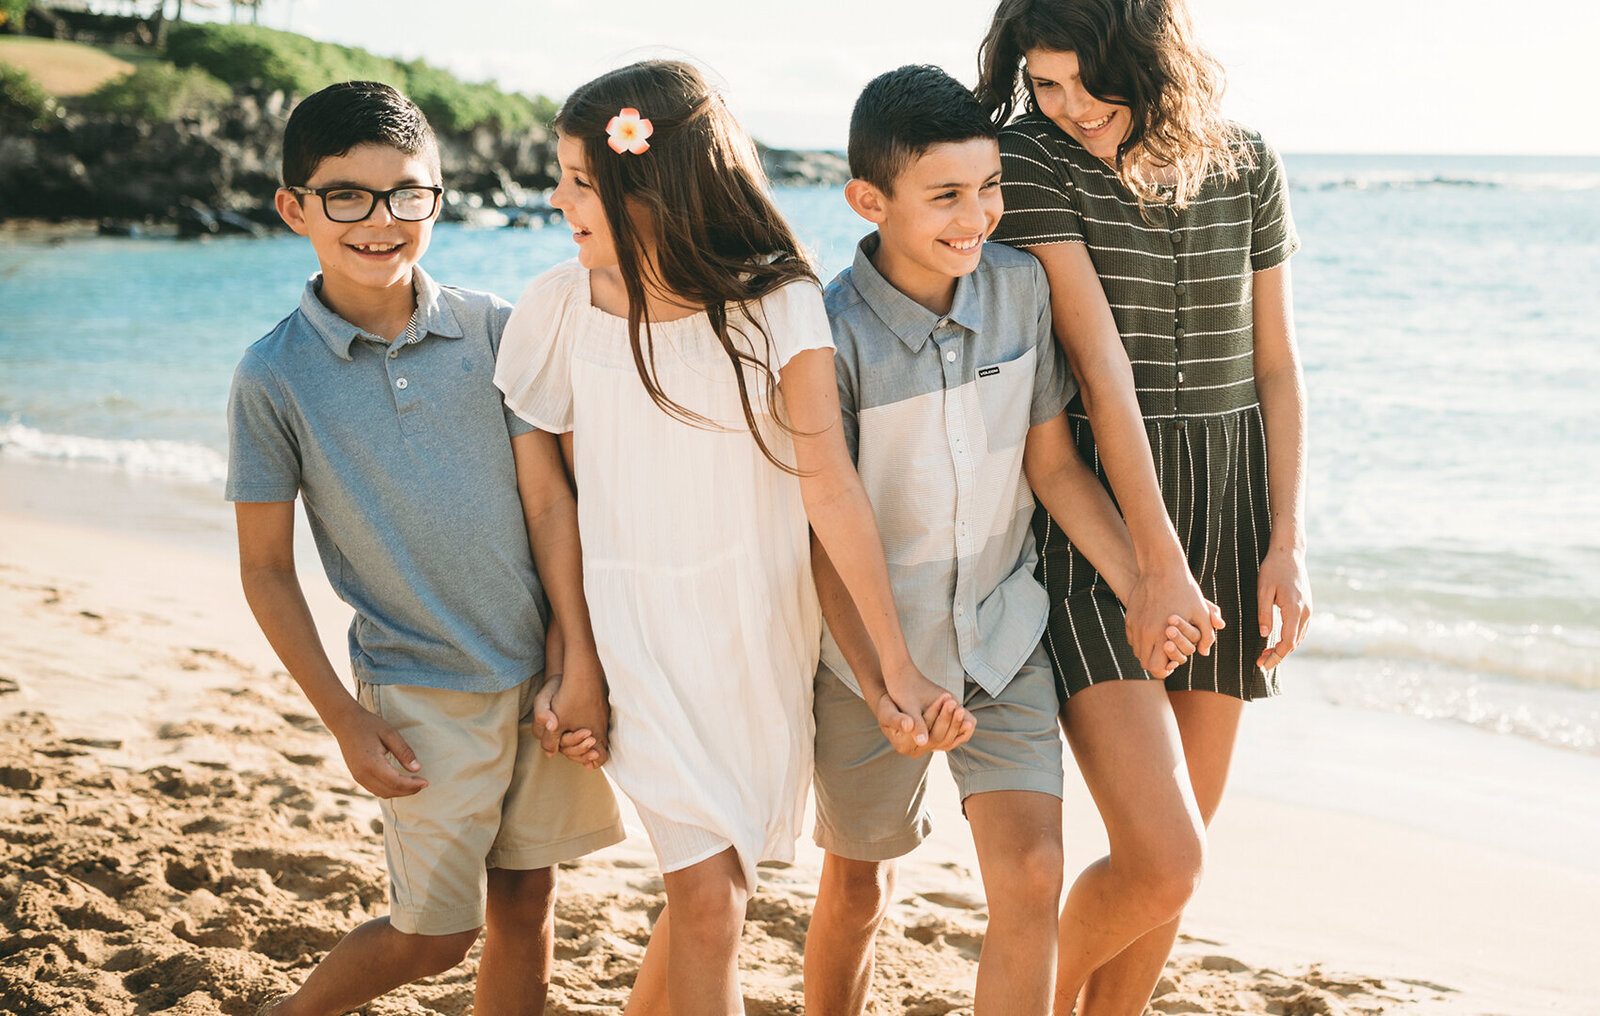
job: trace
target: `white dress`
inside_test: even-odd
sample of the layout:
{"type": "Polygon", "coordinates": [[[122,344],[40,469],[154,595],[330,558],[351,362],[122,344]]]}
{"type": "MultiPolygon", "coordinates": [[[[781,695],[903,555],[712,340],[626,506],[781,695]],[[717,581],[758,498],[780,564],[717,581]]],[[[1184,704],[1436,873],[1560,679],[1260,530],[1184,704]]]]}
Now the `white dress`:
{"type": "MultiPolygon", "coordinates": [[[[495,379],[512,411],[544,431],[573,434],[585,591],[602,664],[609,682],[612,719],[608,773],[636,805],[664,871],[679,870],[734,846],[752,891],[757,860],[792,860],[812,768],[812,683],[818,659],[821,619],[810,567],[808,531],[798,480],[765,460],[744,422],[733,369],[705,314],[653,325],[656,379],[669,398],[724,426],[714,431],[670,418],[648,395],[634,365],[626,320],[591,306],[588,270],[569,260],[533,280],[519,300],[501,341],[495,379]]],[[[821,293],[813,283],[793,283],[760,302],[772,349],[762,354],[776,371],[800,350],[833,347],[821,293]]],[[[792,444],[767,415],[764,380],[747,371],[747,386],[770,448],[792,466],[792,444]]],[[[761,334],[743,323],[759,351],[761,334]]]]}

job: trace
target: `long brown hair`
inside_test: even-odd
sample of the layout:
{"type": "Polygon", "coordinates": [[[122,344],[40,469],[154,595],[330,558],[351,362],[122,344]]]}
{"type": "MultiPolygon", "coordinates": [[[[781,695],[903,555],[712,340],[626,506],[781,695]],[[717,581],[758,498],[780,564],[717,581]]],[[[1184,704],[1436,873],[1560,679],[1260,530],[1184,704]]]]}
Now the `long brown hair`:
{"type": "Polygon", "coordinates": [[[753,304],[797,279],[817,283],[817,276],[769,196],[754,145],[695,67],[680,61],[651,60],[614,70],[581,86],[568,97],[554,123],[559,134],[582,141],[590,180],[601,202],[612,233],[628,302],[628,328],[636,369],[650,397],[668,415],[695,426],[714,427],[713,421],[670,398],[659,385],[646,307],[647,288],[704,310],[735,371],[744,419],[764,456],[784,471],[796,471],[777,457],[759,428],[746,379],[747,368],[763,381],[775,422],[789,432],[778,402],[777,375],[771,364],[772,340],[753,304]],[[621,155],[608,146],[607,123],[624,108],[635,109],[653,125],[647,152],[621,155]],[[761,334],[759,342],[728,323],[731,306],[761,334]]]}
{"type": "Polygon", "coordinates": [[[1218,172],[1233,180],[1250,161],[1239,130],[1219,113],[1225,77],[1220,64],[1196,43],[1184,0],[1001,0],[980,49],[978,97],[999,127],[1009,121],[1019,105],[1032,113],[1038,109],[1026,74],[1020,72],[1026,51],[1037,48],[1076,53],[1083,88],[1102,101],[1128,106],[1132,126],[1116,152],[1115,172],[1142,201],[1174,200],[1180,206],[1194,198],[1207,174],[1218,172]],[[1175,196],[1164,196],[1150,171],[1169,166],[1176,175],[1175,196]]]}

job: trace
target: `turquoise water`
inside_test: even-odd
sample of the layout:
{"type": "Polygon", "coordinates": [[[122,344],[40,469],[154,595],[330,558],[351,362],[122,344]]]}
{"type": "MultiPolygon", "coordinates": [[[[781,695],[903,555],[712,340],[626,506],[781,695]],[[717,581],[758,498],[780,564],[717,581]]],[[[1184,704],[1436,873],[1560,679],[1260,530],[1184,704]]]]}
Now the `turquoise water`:
{"type": "MultiPolygon", "coordinates": [[[[1302,671],[1330,698],[1356,705],[1414,711],[1600,752],[1600,400],[1600,331],[1593,305],[1600,292],[1600,159],[1289,156],[1294,209],[1305,246],[1293,261],[1297,321],[1310,398],[1311,450],[1308,526],[1317,615],[1302,671]]],[[[315,261],[304,240],[288,236],[258,241],[76,240],[61,244],[0,241],[0,454],[12,459],[72,462],[159,483],[220,484],[227,384],[242,349],[293,308],[315,261]]],[[[532,275],[572,253],[566,230],[475,230],[441,225],[425,262],[436,278],[514,298],[532,275]]],[[[862,227],[835,189],[781,191],[780,204],[830,275],[846,265],[862,227]]]]}

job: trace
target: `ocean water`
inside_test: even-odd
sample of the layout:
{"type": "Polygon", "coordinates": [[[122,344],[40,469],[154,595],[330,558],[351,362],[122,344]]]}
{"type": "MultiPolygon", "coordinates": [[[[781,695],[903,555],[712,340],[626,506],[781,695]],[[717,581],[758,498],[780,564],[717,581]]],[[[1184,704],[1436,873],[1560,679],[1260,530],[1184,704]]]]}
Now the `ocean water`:
{"type": "MultiPolygon", "coordinates": [[[[1600,159],[1288,156],[1294,210],[1304,246],[1293,262],[1296,317],[1310,401],[1308,540],[1316,610],[1309,643],[1285,672],[1317,694],[1353,708],[1400,710],[1600,754],[1600,316],[1600,159]]],[[[189,244],[164,239],[0,240],[0,455],[9,461],[72,467],[77,481],[103,474],[108,489],[166,486],[192,500],[216,500],[225,468],[223,407],[232,370],[244,347],[291,310],[316,262],[304,240],[288,237],[189,244]]],[[[566,230],[477,230],[441,225],[425,263],[437,279],[515,297],[530,277],[573,252],[566,230]]],[[[863,228],[835,189],[780,191],[779,203],[829,275],[846,266],[863,228]]]]}

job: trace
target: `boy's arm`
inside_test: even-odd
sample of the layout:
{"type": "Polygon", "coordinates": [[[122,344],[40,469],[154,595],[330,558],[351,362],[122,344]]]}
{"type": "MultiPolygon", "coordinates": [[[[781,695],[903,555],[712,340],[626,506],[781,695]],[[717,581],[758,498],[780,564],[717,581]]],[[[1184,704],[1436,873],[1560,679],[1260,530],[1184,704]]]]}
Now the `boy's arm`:
{"type": "MultiPolygon", "coordinates": [[[[793,356],[780,372],[781,389],[793,431],[795,457],[806,514],[816,536],[834,567],[874,648],[888,692],[902,708],[926,719],[939,717],[941,697],[950,696],[921,673],[911,659],[895,607],[882,546],[872,508],[850,456],[843,434],[832,349],[808,349],[793,356]]],[[[956,722],[970,733],[971,715],[956,702],[956,722]]]]}
{"type": "Polygon", "coordinates": [[[534,561],[562,636],[561,675],[546,683],[551,697],[542,736],[548,751],[550,743],[546,736],[560,732],[583,735],[570,744],[562,737],[561,750],[593,769],[606,762],[609,718],[606,681],[599,660],[583,590],[581,549],[579,541],[576,504],[556,436],[542,431],[531,431],[511,438],[518,488],[534,561]]]}
{"type": "Polygon", "coordinates": [[[360,705],[338,677],[324,651],[297,575],[293,553],[294,501],[255,503],[235,503],[242,586],[251,610],[272,647],[338,743],[351,775],[360,785],[381,799],[412,795],[428,785],[427,780],[416,774],[422,767],[404,738],[389,724],[360,705]],[[387,760],[390,754],[409,772],[398,769],[387,760]]]}
{"type": "MultiPolygon", "coordinates": [[[[1065,412],[1028,429],[1024,450],[1023,470],[1033,492],[1075,547],[1079,548],[1125,604],[1139,580],[1138,560],[1125,522],[1096,476],[1081,459],[1072,440],[1065,412]]],[[[1191,652],[1201,633],[1176,615],[1170,616],[1162,643],[1140,649],[1142,666],[1152,674],[1165,676],[1191,652]]]]}
{"type": "Polygon", "coordinates": [[[969,739],[973,727],[959,722],[954,697],[946,693],[935,699],[936,712],[929,718],[916,711],[904,712],[888,692],[876,651],[845,586],[814,532],[811,541],[813,571],[822,612],[830,632],[857,681],[864,701],[877,718],[880,728],[897,752],[915,758],[930,751],[951,749],[969,739]]]}
{"type": "Polygon", "coordinates": [[[1176,613],[1201,632],[1200,650],[1205,654],[1214,640],[1212,613],[1191,574],[1175,531],[1165,509],[1133,383],[1132,370],[1087,247],[1080,243],[1058,243],[1028,248],[1044,267],[1049,281],[1052,323],[1080,386],[1083,402],[1095,434],[1099,455],[1121,505],[1139,565],[1137,581],[1122,599],[1127,608],[1127,634],[1131,645],[1143,655],[1154,651],[1161,643],[1165,617],[1176,613]]]}

